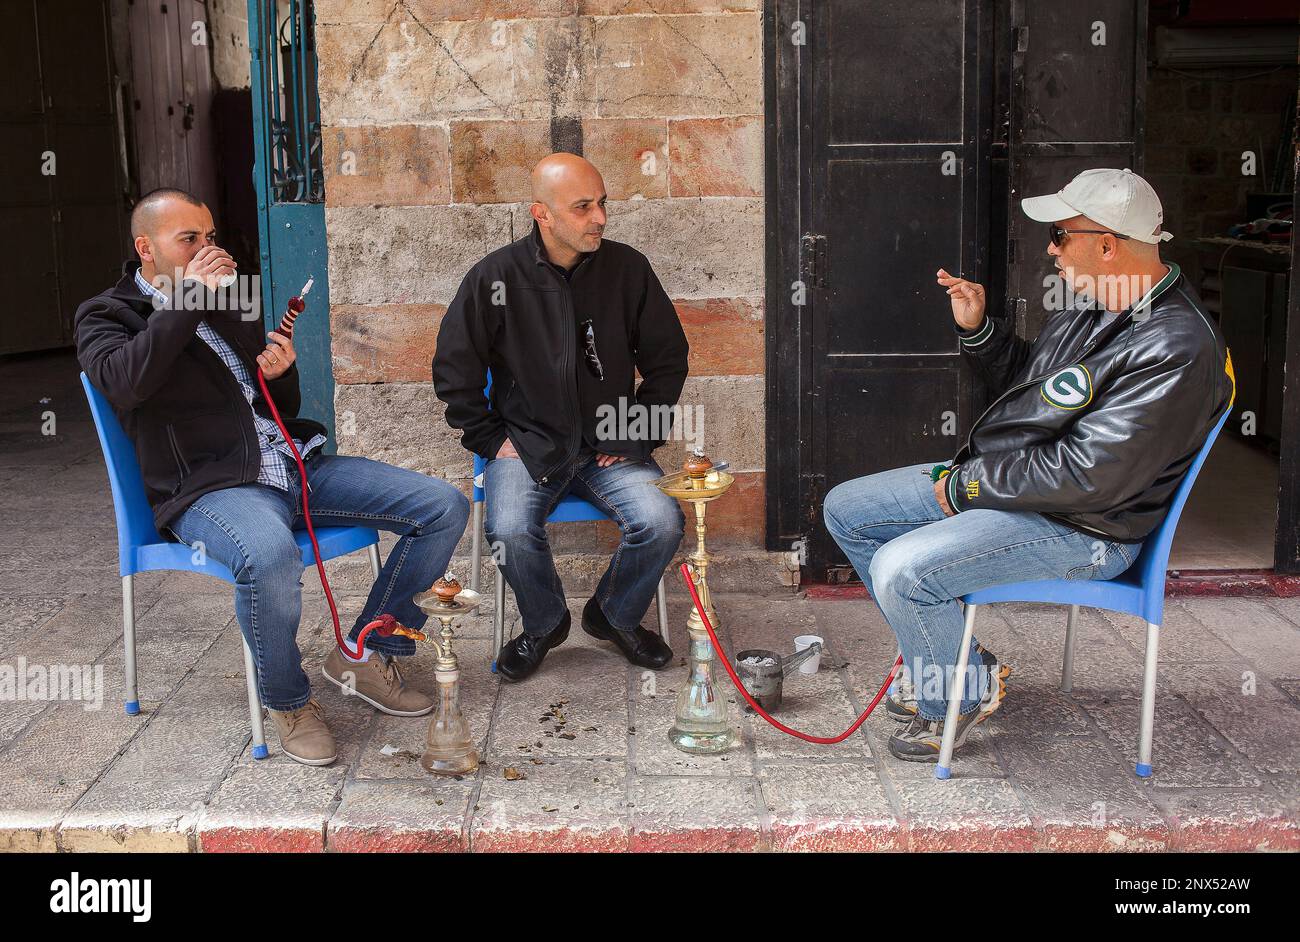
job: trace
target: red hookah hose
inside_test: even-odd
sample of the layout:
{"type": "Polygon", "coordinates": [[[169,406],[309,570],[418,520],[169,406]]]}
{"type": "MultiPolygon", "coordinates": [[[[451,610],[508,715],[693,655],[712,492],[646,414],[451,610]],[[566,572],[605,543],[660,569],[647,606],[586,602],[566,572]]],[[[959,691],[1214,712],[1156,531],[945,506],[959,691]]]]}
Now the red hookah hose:
{"type": "MultiPolygon", "coordinates": [[[[336,641],[339,648],[353,660],[359,659],[362,655],[366,638],[374,630],[383,624],[381,619],[364,626],[357,640],[355,652],[349,649],[341,631],[340,620],[321,556],[309,508],[307,477],[303,460],[292,437],[287,429],[269,392],[263,372],[259,367],[256,374],[262,395],[270,410],[274,421],[288,445],[296,462],[302,484],[301,493],[302,510],[313,551],[319,578],[331,612],[336,641]]],[[[291,338],[292,322],[286,313],[287,328],[284,320],[276,331],[291,338]]]]}
{"type": "Polygon", "coordinates": [[[703,623],[712,644],[721,662],[737,689],[753,709],[775,728],[789,735],[811,743],[820,744],[836,744],[843,741],[856,732],[870,715],[883,697],[904,659],[899,655],[877,693],[867,708],[847,730],[835,737],[822,737],[810,735],[786,726],[769,715],[748,692],[740,680],[728,659],[701,604],[688,564],[682,563],[681,570],[694,605],[703,623]]]}

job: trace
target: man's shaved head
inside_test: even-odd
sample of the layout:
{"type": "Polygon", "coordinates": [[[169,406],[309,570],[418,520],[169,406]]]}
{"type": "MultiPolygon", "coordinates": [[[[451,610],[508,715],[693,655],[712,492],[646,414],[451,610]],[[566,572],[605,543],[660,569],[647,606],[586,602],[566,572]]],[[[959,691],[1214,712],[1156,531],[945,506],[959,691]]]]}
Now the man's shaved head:
{"type": "Polygon", "coordinates": [[[156,233],[163,214],[167,206],[174,201],[179,201],[192,207],[204,207],[203,202],[189,192],[176,188],[163,187],[151,191],[143,196],[132,210],[130,224],[132,237],[150,236],[156,233]]]}
{"type": "Polygon", "coordinates": [[[607,197],[603,180],[598,170],[588,161],[577,155],[560,152],[545,157],[534,167],[531,175],[532,199],[531,213],[538,225],[550,260],[566,269],[573,266],[581,254],[595,251],[599,246],[606,222],[605,205],[607,197]]]}
{"type": "Polygon", "coordinates": [[[216,233],[211,213],[203,202],[188,192],[173,188],[162,188],[150,192],[140,199],[131,214],[131,227],[135,249],[141,260],[143,276],[152,281],[157,274],[163,274],[179,282],[178,276],[204,247],[215,245],[216,233]]]}

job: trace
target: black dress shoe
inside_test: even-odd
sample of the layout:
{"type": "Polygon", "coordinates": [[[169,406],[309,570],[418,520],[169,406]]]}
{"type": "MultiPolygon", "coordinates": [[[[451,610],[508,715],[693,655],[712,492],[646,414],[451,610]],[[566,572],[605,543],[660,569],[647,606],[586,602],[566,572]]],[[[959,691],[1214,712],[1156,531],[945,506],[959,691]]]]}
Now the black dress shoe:
{"type": "Polygon", "coordinates": [[[571,624],[571,614],[566,610],[560,624],[546,635],[538,636],[523,633],[505,644],[498,655],[496,665],[498,673],[510,681],[521,681],[536,671],[549,650],[563,643],[567,638],[571,624]]]}
{"type": "Polygon", "coordinates": [[[668,665],[674,653],[660,635],[649,631],[639,626],[630,631],[620,630],[608,622],[594,597],[583,607],[582,626],[586,633],[598,639],[613,642],[630,662],[638,666],[658,670],[668,665]]]}

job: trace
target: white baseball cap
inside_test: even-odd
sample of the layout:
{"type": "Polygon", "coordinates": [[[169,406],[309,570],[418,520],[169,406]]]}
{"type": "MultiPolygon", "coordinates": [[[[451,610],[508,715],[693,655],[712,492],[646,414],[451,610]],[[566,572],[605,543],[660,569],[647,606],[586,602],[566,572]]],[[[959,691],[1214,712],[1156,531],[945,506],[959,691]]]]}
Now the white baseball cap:
{"type": "Polygon", "coordinates": [[[1022,199],[1022,210],[1032,219],[1039,222],[1056,222],[1078,215],[1083,215],[1116,232],[1145,243],[1156,244],[1173,238],[1172,233],[1162,232],[1163,210],[1155,190],[1142,178],[1127,168],[1122,170],[1112,169],[1095,169],[1082,172],[1056,194],[1022,199]]]}

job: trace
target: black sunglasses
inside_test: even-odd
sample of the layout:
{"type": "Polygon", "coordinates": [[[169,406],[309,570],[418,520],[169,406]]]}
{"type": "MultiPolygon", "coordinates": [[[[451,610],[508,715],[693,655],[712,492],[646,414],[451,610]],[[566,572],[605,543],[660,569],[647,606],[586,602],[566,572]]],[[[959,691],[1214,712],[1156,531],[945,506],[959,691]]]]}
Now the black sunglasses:
{"type": "Polygon", "coordinates": [[[596,350],[593,320],[587,320],[581,323],[585,330],[585,340],[584,351],[587,364],[592,373],[602,382],[604,378],[603,368],[596,350]]]}
{"type": "Polygon", "coordinates": [[[1055,224],[1050,224],[1050,237],[1053,244],[1058,248],[1062,246],[1064,241],[1064,237],[1068,234],[1104,234],[1111,235],[1118,239],[1128,240],[1131,237],[1108,230],[1067,230],[1055,224]]]}

